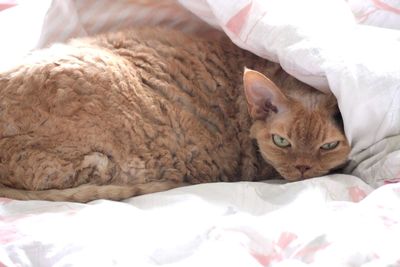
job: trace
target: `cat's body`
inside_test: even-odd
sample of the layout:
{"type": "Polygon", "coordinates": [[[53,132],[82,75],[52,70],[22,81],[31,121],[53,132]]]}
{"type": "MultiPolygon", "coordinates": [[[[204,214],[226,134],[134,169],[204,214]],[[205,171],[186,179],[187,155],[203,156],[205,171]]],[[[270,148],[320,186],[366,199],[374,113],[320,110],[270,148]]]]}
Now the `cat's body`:
{"type": "MultiPolygon", "coordinates": [[[[73,41],[67,45],[57,45],[49,49],[33,53],[22,66],[0,74],[0,185],[0,195],[22,199],[38,199],[87,201],[99,198],[119,199],[150,192],[156,192],[192,183],[265,179],[279,176],[272,167],[263,160],[263,156],[270,162],[267,156],[258,152],[258,147],[250,136],[250,127],[262,150],[263,121],[267,120],[267,116],[260,118],[249,112],[242,81],[244,67],[255,69],[263,73],[276,83],[290,99],[298,99],[303,103],[296,113],[310,114],[311,118],[314,111],[319,109],[321,101],[328,103],[331,97],[318,92],[288,75],[277,64],[266,61],[238,48],[228,41],[210,42],[193,38],[174,31],[158,29],[141,29],[73,41]]],[[[334,167],[344,162],[348,148],[336,163],[334,167]]],[[[306,133],[308,129],[298,129],[299,135],[306,133]]],[[[340,127],[333,122],[329,123],[340,132],[340,127]]],[[[329,118],[332,114],[330,108],[324,116],[329,118]]],[[[346,145],[345,137],[340,140],[346,145]]]]}

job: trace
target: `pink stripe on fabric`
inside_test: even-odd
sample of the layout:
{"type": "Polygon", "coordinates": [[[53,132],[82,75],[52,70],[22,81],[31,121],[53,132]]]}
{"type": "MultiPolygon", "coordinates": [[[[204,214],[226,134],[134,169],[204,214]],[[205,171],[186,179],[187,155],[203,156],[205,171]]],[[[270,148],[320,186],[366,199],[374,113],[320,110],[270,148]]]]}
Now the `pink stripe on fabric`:
{"type": "Polygon", "coordinates": [[[0,11],[10,8],[17,5],[17,1],[11,0],[2,0],[2,1],[0,0],[0,11]]]}
{"type": "Polygon", "coordinates": [[[282,232],[278,241],[277,244],[281,249],[286,249],[289,244],[293,241],[299,237],[296,234],[288,232],[282,232]]]}
{"type": "Polygon", "coordinates": [[[360,23],[364,22],[368,19],[370,15],[375,13],[378,9],[376,8],[373,9],[363,14],[358,17],[358,23],[360,23]]]}
{"type": "Polygon", "coordinates": [[[236,35],[239,35],[247,19],[252,6],[252,2],[251,2],[244,7],[235,15],[227,22],[226,26],[228,30],[229,30],[236,35]]]}
{"type": "Polygon", "coordinates": [[[399,183],[400,182],[400,178],[395,178],[391,179],[388,179],[384,180],[384,184],[388,184],[399,183]]]}
{"type": "Polygon", "coordinates": [[[400,15],[400,8],[396,7],[394,7],[386,3],[381,0],[372,0],[373,3],[377,8],[398,14],[400,15]]]}
{"type": "Polygon", "coordinates": [[[367,195],[367,193],[359,187],[357,186],[353,186],[348,188],[348,192],[350,197],[353,202],[358,202],[365,198],[367,195]]]}
{"type": "Polygon", "coordinates": [[[400,181],[400,173],[399,173],[393,177],[389,179],[384,180],[384,184],[386,184],[399,183],[400,181]]]}

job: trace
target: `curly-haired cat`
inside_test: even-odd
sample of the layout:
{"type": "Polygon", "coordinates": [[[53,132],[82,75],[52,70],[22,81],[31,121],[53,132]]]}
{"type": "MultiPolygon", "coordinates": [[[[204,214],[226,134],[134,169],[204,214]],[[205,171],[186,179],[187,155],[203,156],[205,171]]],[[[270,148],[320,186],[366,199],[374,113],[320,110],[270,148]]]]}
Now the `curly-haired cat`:
{"type": "Polygon", "coordinates": [[[199,39],[166,29],[137,29],[89,38],[72,40],[69,44],[57,44],[50,48],[32,53],[19,66],[0,74],[0,196],[22,199],[68,200],[84,202],[100,198],[119,200],[141,194],[165,190],[189,184],[223,181],[258,180],[281,176],[291,181],[322,175],[345,162],[350,149],[340,124],[336,119],[338,112],[335,97],[316,91],[285,73],[280,66],[238,48],[228,40],[210,41],[199,39]]]}

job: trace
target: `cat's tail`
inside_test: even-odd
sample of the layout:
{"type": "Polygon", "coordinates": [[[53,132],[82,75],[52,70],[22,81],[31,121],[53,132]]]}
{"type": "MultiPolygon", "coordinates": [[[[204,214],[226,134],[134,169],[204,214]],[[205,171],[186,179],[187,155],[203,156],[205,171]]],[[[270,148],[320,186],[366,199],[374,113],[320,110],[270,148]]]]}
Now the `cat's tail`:
{"type": "Polygon", "coordinates": [[[120,200],[126,199],[131,197],[149,193],[153,193],[168,190],[182,186],[185,184],[168,181],[161,181],[159,182],[150,182],[145,184],[131,185],[105,185],[85,184],[74,188],[62,189],[53,189],[37,191],[33,191],[20,189],[16,189],[0,185],[0,197],[2,197],[20,200],[36,200],[59,201],[63,201],[80,202],[85,203],[90,201],[99,199],[120,200]]]}

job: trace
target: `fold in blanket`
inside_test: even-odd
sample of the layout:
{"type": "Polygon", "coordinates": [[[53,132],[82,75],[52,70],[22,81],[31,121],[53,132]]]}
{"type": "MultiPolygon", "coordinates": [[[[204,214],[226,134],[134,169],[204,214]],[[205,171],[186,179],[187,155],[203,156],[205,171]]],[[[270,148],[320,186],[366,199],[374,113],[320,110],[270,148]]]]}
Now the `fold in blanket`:
{"type": "MultiPolygon", "coordinates": [[[[348,5],[345,1],[293,0],[270,1],[250,0],[239,0],[227,5],[225,1],[207,1],[179,0],[182,4],[200,17],[205,16],[206,21],[223,29],[230,38],[238,45],[268,59],[279,62],[288,73],[322,91],[331,90],[337,98],[344,122],[346,134],[352,146],[351,162],[348,171],[362,178],[373,186],[381,186],[386,180],[396,177],[400,174],[400,66],[400,31],[373,27],[358,24],[352,12],[351,7],[360,9],[360,2],[357,6],[354,0],[348,5]]],[[[397,13],[398,9],[389,7],[380,1],[374,1],[377,9],[381,8],[386,12],[397,13]]],[[[364,5],[369,5],[369,1],[364,1],[364,5]]]]}

